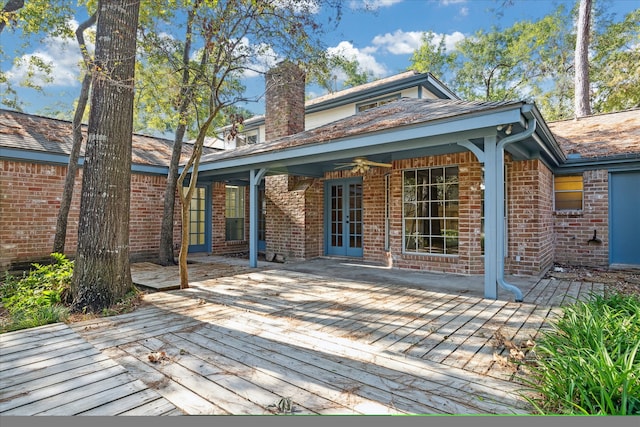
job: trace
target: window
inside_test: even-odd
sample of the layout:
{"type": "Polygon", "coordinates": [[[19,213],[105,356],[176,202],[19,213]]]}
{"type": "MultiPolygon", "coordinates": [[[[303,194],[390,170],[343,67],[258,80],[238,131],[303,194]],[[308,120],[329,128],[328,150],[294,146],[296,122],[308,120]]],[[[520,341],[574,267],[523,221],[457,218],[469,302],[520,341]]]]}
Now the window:
{"type": "Polygon", "coordinates": [[[244,221],[245,211],[244,207],[245,201],[245,188],[238,186],[226,186],[225,214],[226,220],[226,241],[244,240],[244,221]]]}
{"type": "Polygon", "coordinates": [[[583,179],[582,175],[567,175],[563,176],[554,176],[554,205],[556,211],[577,210],[582,210],[583,206],[583,179]]]}
{"type": "Polygon", "coordinates": [[[392,96],[378,99],[377,100],[369,101],[359,104],[356,107],[357,113],[362,112],[372,108],[378,107],[396,100],[400,99],[400,93],[392,96]]]}
{"type": "Polygon", "coordinates": [[[459,187],[457,166],[450,166],[426,169],[408,170],[403,171],[403,191],[404,251],[414,253],[445,254],[458,254],[459,187]]]}

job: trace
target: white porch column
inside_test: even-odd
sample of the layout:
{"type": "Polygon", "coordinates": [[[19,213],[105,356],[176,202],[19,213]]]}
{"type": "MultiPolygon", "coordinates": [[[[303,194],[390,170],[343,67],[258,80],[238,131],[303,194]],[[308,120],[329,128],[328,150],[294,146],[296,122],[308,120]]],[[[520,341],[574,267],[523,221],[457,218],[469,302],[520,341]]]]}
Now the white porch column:
{"type": "Polygon", "coordinates": [[[250,267],[254,268],[258,266],[257,260],[258,256],[258,210],[259,212],[258,199],[259,185],[267,170],[263,168],[259,170],[254,169],[250,170],[250,216],[249,239],[249,263],[250,267]]]}

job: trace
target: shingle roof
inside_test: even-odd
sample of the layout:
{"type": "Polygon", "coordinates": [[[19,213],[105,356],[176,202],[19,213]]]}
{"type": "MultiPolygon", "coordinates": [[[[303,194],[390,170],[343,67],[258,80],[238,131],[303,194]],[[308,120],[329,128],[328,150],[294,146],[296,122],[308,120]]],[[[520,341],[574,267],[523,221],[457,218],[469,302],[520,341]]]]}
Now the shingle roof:
{"type": "MultiPolygon", "coordinates": [[[[48,118],[0,109],[0,146],[4,147],[57,154],[69,154],[72,146],[72,122],[48,118]]],[[[173,141],[166,139],[134,134],[132,144],[132,163],[141,165],[168,166],[172,154],[173,141]]],[[[183,147],[182,162],[186,161],[192,150],[192,146],[184,143],[183,147]]],[[[86,140],[86,126],[83,126],[83,132],[86,140]]],[[[204,152],[213,152],[212,149],[204,152]]]]}
{"type": "Polygon", "coordinates": [[[520,101],[490,102],[431,99],[403,98],[398,100],[334,122],[306,131],[259,144],[242,146],[232,150],[208,155],[203,157],[202,161],[211,161],[251,155],[261,153],[286,149],[309,144],[317,144],[373,132],[456,117],[497,109],[503,107],[521,105],[520,101]]]}
{"type": "Polygon", "coordinates": [[[570,157],[592,158],[640,156],[640,109],[591,116],[583,118],[548,123],[548,126],[554,135],[562,150],[570,157]]]}

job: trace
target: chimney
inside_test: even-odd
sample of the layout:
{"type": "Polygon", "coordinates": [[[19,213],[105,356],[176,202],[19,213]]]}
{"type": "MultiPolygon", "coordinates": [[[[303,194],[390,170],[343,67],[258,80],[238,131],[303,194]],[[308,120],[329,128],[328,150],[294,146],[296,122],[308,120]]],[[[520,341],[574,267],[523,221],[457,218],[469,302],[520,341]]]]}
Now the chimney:
{"type": "Polygon", "coordinates": [[[266,73],[265,121],[265,137],[267,141],[304,131],[305,127],[304,105],[305,101],[305,72],[289,61],[283,61],[266,73]]]}

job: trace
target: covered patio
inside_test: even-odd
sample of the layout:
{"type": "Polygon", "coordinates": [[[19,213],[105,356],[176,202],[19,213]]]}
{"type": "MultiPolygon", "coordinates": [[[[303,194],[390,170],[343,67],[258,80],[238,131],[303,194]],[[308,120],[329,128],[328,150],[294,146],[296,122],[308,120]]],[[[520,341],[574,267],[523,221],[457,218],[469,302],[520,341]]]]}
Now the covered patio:
{"type": "MultiPolygon", "coordinates": [[[[509,352],[504,340],[517,344],[536,337],[561,305],[603,290],[600,284],[547,279],[522,282],[525,303],[491,299],[456,286],[431,286],[429,277],[421,281],[393,269],[388,274],[368,274],[376,265],[355,265],[348,260],[320,259],[308,263],[262,266],[217,277],[213,263],[208,276],[194,274],[190,289],[145,294],[145,304],[132,313],[64,325],[58,324],[0,335],[0,415],[84,415],[275,414],[524,414],[532,411],[520,394],[523,389],[517,366],[508,362],[509,352]]],[[[158,267],[157,276],[171,277],[174,267],[158,267]]],[[[218,257],[206,261],[220,263],[218,257]]]]}
{"type": "MultiPolygon", "coordinates": [[[[340,176],[340,183],[365,178],[361,191],[369,198],[378,199],[391,198],[395,211],[385,218],[380,215],[371,221],[361,236],[344,236],[365,240],[357,252],[365,261],[383,257],[383,251],[393,251],[395,255],[413,260],[414,264],[424,263],[421,269],[428,270],[429,261],[420,261],[433,254],[432,261],[451,264],[454,259],[458,269],[471,268],[484,273],[483,296],[489,299],[497,299],[499,291],[508,293],[517,302],[524,300],[522,290],[505,280],[505,263],[507,234],[505,192],[505,154],[514,161],[537,159],[550,168],[558,165],[563,155],[534,105],[521,102],[467,102],[463,101],[403,98],[392,103],[310,130],[258,144],[239,147],[232,151],[203,156],[197,182],[204,185],[223,182],[249,187],[249,266],[257,267],[259,244],[260,192],[265,180],[272,176],[293,176],[325,181],[340,176]],[[407,249],[402,188],[402,172],[413,159],[426,159],[469,152],[482,167],[480,176],[469,180],[460,191],[473,192],[473,202],[460,196],[460,223],[464,223],[464,231],[454,226],[455,240],[460,234],[460,245],[466,252],[451,254],[407,249]],[[364,158],[369,161],[389,165],[393,174],[391,181],[366,187],[366,173],[369,168],[355,168],[348,174],[336,174],[343,164],[364,158]],[[369,250],[367,240],[376,244],[375,249],[369,250]]],[[[324,203],[324,209],[313,214],[314,222],[321,215],[320,226],[300,225],[300,240],[323,240],[314,256],[330,254],[329,231],[334,212],[329,210],[328,186],[323,195],[317,196],[313,203],[324,203]]],[[[548,243],[543,230],[532,230],[537,236],[530,241],[542,246],[548,243]]],[[[350,219],[347,214],[336,227],[340,229],[349,227],[350,219]]],[[[529,253],[549,253],[549,247],[530,248],[529,253]]],[[[547,204],[530,205],[518,209],[534,209],[536,213],[547,204]]],[[[432,232],[442,240],[448,239],[444,229],[432,232]]],[[[284,213],[267,215],[267,226],[272,219],[284,213]]],[[[542,264],[550,264],[551,258],[534,261],[542,264]]],[[[376,179],[382,183],[382,173],[377,172],[376,179]]],[[[350,209],[346,207],[337,215],[342,215],[350,209]]],[[[535,268],[543,269],[550,265],[541,265],[535,268]]],[[[272,239],[279,231],[271,231],[272,239]]],[[[280,192],[287,192],[286,186],[280,192]]]]}

